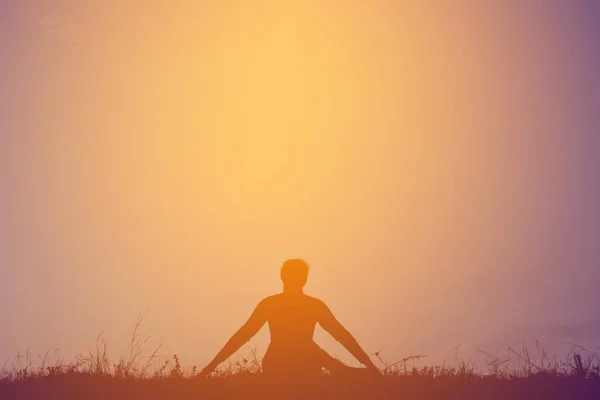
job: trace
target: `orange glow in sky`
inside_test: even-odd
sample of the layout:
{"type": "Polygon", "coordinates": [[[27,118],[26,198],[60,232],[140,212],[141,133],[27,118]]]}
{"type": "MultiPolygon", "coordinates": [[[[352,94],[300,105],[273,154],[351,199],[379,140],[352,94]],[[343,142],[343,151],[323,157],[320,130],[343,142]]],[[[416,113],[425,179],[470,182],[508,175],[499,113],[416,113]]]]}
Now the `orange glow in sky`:
{"type": "MultiPolygon", "coordinates": [[[[585,192],[578,161],[581,148],[568,129],[583,118],[568,76],[584,76],[588,65],[574,62],[588,51],[576,35],[583,35],[560,6],[510,5],[493,2],[332,2],[62,1],[50,2],[28,0],[7,10],[3,37],[20,38],[9,46],[2,77],[7,87],[0,137],[0,221],[5,220],[3,257],[14,292],[4,291],[9,300],[19,299],[19,311],[0,313],[7,326],[0,348],[0,358],[12,357],[14,348],[60,348],[68,355],[87,350],[101,330],[116,350],[125,346],[136,315],[147,308],[146,329],[187,364],[203,365],[246,318],[260,299],[280,290],[279,267],[288,257],[303,257],[312,266],[306,292],[323,299],[369,353],[383,349],[390,359],[421,353],[441,358],[461,342],[485,348],[501,333],[556,322],[556,304],[586,281],[582,274],[563,287],[570,254],[592,255],[597,232],[572,230],[585,192]]],[[[349,357],[320,332],[316,340],[345,360],[349,357]]],[[[268,338],[264,329],[250,345],[264,352],[268,338]]]]}

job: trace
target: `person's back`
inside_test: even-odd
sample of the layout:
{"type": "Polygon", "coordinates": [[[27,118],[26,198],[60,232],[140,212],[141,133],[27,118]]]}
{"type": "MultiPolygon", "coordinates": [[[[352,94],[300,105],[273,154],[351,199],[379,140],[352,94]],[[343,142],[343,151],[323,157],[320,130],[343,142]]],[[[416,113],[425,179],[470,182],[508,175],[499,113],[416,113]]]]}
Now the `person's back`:
{"type": "Polygon", "coordinates": [[[301,345],[304,343],[312,341],[314,331],[316,324],[319,320],[319,316],[323,303],[316,299],[305,294],[291,295],[285,293],[281,293],[264,299],[258,307],[264,307],[271,337],[271,345],[277,347],[288,348],[301,345]]]}
{"type": "Polygon", "coordinates": [[[322,365],[317,360],[323,355],[313,339],[315,327],[318,322],[322,321],[327,309],[323,302],[304,293],[288,294],[284,292],[264,299],[258,306],[264,312],[269,328],[271,340],[263,361],[263,369],[266,374],[289,375],[290,373],[315,374],[320,373],[322,365]]]}
{"type": "Polygon", "coordinates": [[[267,375],[283,378],[317,376],[323,367],[330,371],[348,368],[320,348],[313,340],[314,329],[317,323],[345,347],[364,365],[373,371],[378,371],[367,355],[348,331],[339,323],[326,305],[322,301],[302,293],[308,276],[308,265],[301,259],[289,259],[281,267],[281,277],[284,287],[283,293],[265,298],[258,305],[246,323],[237,331],[213,360],[202,372],[201,376],[207,375],[257,333],[264,324],[268,323],[271,336],[271,342],[263,360],[263,372],[267,375]]]}

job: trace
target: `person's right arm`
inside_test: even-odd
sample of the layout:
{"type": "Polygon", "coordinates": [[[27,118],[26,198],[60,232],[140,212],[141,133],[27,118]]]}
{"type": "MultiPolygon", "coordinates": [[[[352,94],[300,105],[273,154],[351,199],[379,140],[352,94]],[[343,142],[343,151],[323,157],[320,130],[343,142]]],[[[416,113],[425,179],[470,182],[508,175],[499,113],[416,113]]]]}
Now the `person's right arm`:
{"type": "Polygon", "coordinates": [[[202,370],[198,376],[202,378],[210,374],[220,364],[228,358],[255,335],[267,321],[264,300],[263,299],[258,305],[247,321],[229,340],[222,349],[209,364],[202,370]]]}
{"type": "Polygon", "coordinates": [[[340,343],[362,364],[368,368],[380,372],[366,353],[360,346],[354,337],[343,326],[335,317],[328,307],[323,303],[321,303],[318,321],[321,327],[331,335],[334,339],[340,343]]]}

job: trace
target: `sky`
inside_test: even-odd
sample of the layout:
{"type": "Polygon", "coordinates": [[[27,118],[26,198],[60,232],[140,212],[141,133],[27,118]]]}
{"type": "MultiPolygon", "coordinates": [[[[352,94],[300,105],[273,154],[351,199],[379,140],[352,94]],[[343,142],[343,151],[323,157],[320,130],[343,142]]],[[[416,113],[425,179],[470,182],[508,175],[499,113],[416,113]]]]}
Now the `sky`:
{"type": "MultiPolygon", "coordinates": [[[[432,363],[444,359],[460,344],[463,358],[476,357],[476,349],[502,353],[510,346],[538,338],[552,351],[560,352],[575,344],[600,346],[600,291],[600,112],[600,5],[594,1],[357,1],[255,2],[147,1],[3,0],[0,4],[0,360],[7,360],[28,349],[34,354],[58,347],[65,360],[93,348],[101,331],[115,358],[126,349],[137,315],[147,311],[141,330],[166,354],[177,353],[185,366],[206,364],[263,298],[280,290],[279,269],[286,258],[303,257],[311,267],[306,292],[323,300],[370,354],[379,351],[387,361],[424,353],[432,363]]],[[[316,341],[346,362],[353,359],[319,329],[316,341]]],[[[241,354],[253,347],[262,355],[269,341],[266,326],[241,354]]]]}

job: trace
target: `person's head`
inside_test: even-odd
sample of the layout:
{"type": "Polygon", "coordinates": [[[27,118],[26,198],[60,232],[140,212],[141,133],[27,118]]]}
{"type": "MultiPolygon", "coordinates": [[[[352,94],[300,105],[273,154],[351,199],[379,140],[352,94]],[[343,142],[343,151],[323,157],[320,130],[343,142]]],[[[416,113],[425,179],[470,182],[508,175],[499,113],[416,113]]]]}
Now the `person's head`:
{"type": "Polygon", "coordinates": [[[284,286],[284,290],[290,290],[294,291],[301,290],[306,283],[308,275],[308,264],[304,260],[300,259],[289,259],[284,262],[281,268],[281,279],[284,286]]]}

